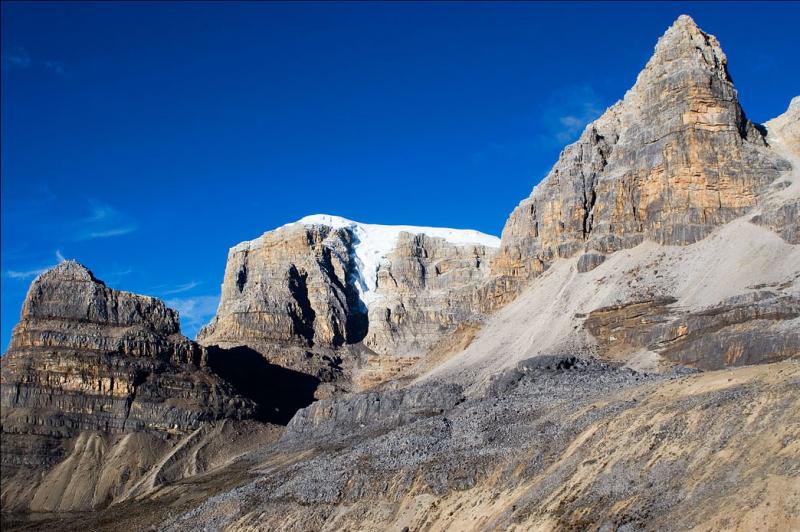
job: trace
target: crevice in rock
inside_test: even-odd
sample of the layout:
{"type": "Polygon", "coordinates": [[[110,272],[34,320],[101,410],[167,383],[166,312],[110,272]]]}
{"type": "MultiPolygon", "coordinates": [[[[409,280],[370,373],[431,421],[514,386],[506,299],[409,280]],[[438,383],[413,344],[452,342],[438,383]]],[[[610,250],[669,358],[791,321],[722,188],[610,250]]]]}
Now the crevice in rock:
{"type": "Polygon", "coordinates": [[[297,304],[295,307],[290,304],[289,313],[293,323],[294,332],[308,340],[309,342],[313,341],[314,331],[313,324],[316,316],[309,299],[307,281],[308,273],[299,271],[294,264],[289,268],[288,277],[288,285],[291,294],[297,304]]]}
{"type": "Polygon", "coordinates": [[[247,277],[248,273],[246,264],[242,264],[238,272],[237,271],[236,285],[239,292],[242,293],[245,285],[247,281],[247,277]]]}

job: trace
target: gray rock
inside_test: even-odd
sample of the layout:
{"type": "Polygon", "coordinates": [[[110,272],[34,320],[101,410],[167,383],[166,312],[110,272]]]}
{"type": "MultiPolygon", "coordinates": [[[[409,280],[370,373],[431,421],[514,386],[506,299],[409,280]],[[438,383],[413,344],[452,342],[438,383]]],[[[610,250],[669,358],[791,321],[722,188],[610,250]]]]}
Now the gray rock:
{"type": "Polygon", "coordinates": [[[687,245],[702,239],[716,227],[742,215],[755,206],[759,196],[790,164],[766,147],[763,129],[749,121],[741,108],[727,68],[727,60],[715,37],[702,32],[688,16],[681,16],[658,42],[655,52],[630,92],[585,129],[579,140],[566,148],[548,175],[514,211],[504,227],[501,250],[492,267],[497,275],[526,280],[541,273],[552,261],[590,249],[608,253],[638,245],[645,239],[668,245],[687,245]]]}

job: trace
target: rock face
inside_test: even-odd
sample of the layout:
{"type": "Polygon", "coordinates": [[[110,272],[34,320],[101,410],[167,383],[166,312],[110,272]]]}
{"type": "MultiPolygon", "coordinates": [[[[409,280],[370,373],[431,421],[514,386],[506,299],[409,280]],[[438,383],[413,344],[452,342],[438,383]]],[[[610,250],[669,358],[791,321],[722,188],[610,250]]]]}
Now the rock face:
{"type": "Polygon", "coordinates": [[[771,362],[797,356],[800,352],[800,298],[797,293],[785,294],[764,290],[731,298],[702,311],[688,312],[669,308],[676,301],[672,298],[663,298],[608,307],[595,310],[586,319],[585,326],[598,340],[606,356],[617,357],[633,349],[649,349],[676,363],[706,369],[771,362]]]}
{"type": "Polygon", "coordinates": [[[452,384],[430,384],[383,392],[370,392],[332,399],[318,401],[306,408],[299,411],[289,424],[282,440],[289,442],[300,442],[307,446],[310,438],[321,440],[328,444],[333,441],[361,437],[367,432],[378,433],[420,419],[440,414],[465,400],[460,386],[452,384]]]}
{"type": "Polygon", "coordinates": [[[785,240],[793,244],[800,244],[800,96],[793,98],[787,112],[765,124],[768,132],[768,142],[788,160],[792,163],[792,171],[786,172],[783,177],[775,182],[750,221],[768,227],[779,234],[785,240]]]}
{"type": "Polygon", "coordinates": [[[501,250],[491,269],[500,276],[525,279],[538,275],[557,258],[570,257],[584,250],[607,253],[635,246],[645,239],[668,245],[686,245],[706,237],[714,228],[746,213],[756,204],[765,187],[790,168],[787,162],[766,147],[764,130],[750,122],[744,115],[727,69],[727,60],[716,39],[700,30],[688,16],[681,16],[659,41],[654,54],[627,95],[586,128],[578,141],[566,148],[544,181],[513,211],[503,231],[501,250]]]}
{"type": "Polygon", "coordinates": [[[359,300],[355,284],[356,266],[352,252],[353,236],[348,230],[317,224],[292,224],[267,233],[254,241],[242,243],[230,250],[225,272],[219,309],[213,321],[199,332],[198,341],[202,344],[226,347],[247,346],[261,353],[273,363],[307,373],[323,380],[333,380],[341,370],[332,349],[361,341],[366,333],[367,312],[359,300]]]}
{"type": "MultiPolygon", "coordinates": [[[[94,277],[90,271],[75,262],[64,262],[34,280],[24,303],[20,323],[15,327],[9,351],[3,356],[0,390],[3,447],[2,464],[4,479],[46,470],[66,457],[76,444],[83,452],[102,444],[95,437],[85,436],[76,442],[75,438],[88,434],[119,435],[136,432],[158,435],[186,434],[199,428],[206,422],[226,418],[241,419],[253,416],[256,409],[252,402],[237,395],[227,383],[208,370],[206,351],[180,334],[177,313],[156,299],[110,289],[94,277]]],[[[13,483],[4,482],[3,507],[23,506],[29,502],[13,483]]],[[[39,508],[64,507],[61,500],[49,500],[39,508]]]]}
{"type": "Polygon", "coordinates": [[[408,232],[400,234],[394,249],[377,271],[377,298],[369,305],[369,327],[364,343],[379,355],[412,356],[424,357],[435,343],[458,326],[480,320],[482,303],[476,290],[488,277],[490,261],[496,249],[483,245],[455,245],[442,238],[431,237],[423,233],[413,234],[408,232]]]}
{"type": "Polygon", "coordinates": [[[477,232],[445,229],[363,224],[332,216],[315,215],[266,233],[256,240],[240,244],[230,250],[222,288],[222,296],[217,316],[197,335],[201,344],[228,347],[245,345],[260,352],[270,361],[330,381],[349,370],[359,354],[372,353],[383,356],[420,357],[457,326],[480,318],[480,301],[475,291],[487,278],[497,239],[477,232]]]}

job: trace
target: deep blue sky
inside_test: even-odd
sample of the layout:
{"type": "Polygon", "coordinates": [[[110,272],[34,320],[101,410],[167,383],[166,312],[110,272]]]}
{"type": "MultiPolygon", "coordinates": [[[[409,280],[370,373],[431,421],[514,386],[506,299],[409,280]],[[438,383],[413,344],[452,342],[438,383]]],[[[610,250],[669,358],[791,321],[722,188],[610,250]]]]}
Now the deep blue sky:
{"type": "Polygon", "coordinates": [[[310,213],[332,213],[367,222],[469,227],[498,235],[509,212],[547,172],[564,143],[576,139],[582,125],[625,94],[650,55],[658,37],[684,11],[721,40],[745,110],[757,122],[779,115],[800,89],[797,32],[800,22],[799,3],[620,4],[474,3],[409,4],[149,3],[2,3],[2,347],[7,345],[27,288],[35,273],[65,257],[82,261],[112,287],[163,297],[183,311],[184,331],[192,337],[213,312],[229,246],[310,213]]]}

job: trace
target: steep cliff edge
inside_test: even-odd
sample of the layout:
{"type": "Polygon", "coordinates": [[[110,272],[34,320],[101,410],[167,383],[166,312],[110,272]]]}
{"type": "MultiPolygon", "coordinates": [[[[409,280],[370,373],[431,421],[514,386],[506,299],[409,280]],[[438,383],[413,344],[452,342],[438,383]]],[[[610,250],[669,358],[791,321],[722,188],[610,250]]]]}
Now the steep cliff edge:
{"type": "Polygon", "coordinates": [[[700,30],[688,16],[681,16],[657,43],[654,54],[624,98],[586,128],[578,141],[565,149],[549,174],[512,213],[503,231],[501,248],[492,268],[497,275],[526,280],[542,273],[558,258],[568,258],[580,253],[608,254],[650,240],[665,245],[687,245],[707,237],[713,229],[747,213],[781,172],[789,169],[789,163],[767,146],[763,129],[746,119],[727,69],[727,60],[716,38],[700,30]]]}
{"type": "Polygon", "coordinates": [[[389,226],[360,223],[334,216],[316,215],[268,232],[254,241],[241,243],[230,250],[222,287],[222,296],[217,315],[198,335],[199,343],[224,347],[247,346],[263,354],[270,362],[310,374],[329,383],[355,378],[366,387],[392,377],[394,369],[412,365],[452,331],[481,319],[482,304],[475,289],[487,279],[490,264],[499,239],[475,231],[407,226],[389,226]]]}

